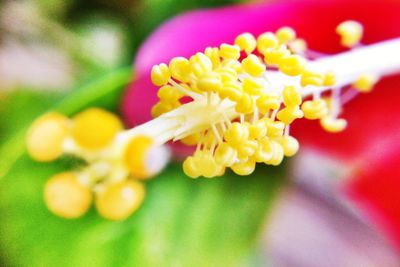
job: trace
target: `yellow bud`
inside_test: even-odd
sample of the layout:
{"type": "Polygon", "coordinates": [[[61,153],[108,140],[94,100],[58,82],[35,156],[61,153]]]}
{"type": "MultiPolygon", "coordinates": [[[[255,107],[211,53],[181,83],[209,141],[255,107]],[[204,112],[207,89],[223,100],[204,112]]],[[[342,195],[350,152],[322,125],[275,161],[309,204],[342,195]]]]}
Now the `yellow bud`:
{"type": "Polygon", "coordinates": [[[256,96],[262,93],[262,92],[264,88],[262,80],[258,80],[253,78],[245,78],[243,81],[242,85],[243,89],[244,92],[249,94],[250,95],[256,96]]]}
{"type": "Polygon", "coordinates": [[[243,60],[241,64],[244,71],[251,75],[252,76],[257,77],[261,75],[262,75],[265,70],[266,67],[256,55],[250,54],[244,59],[243,60]]]}
{"type": "Polygon", "coordinates": [[[66,138],[69,134],[68,119],[64,116],[60,114],[56,113],[48,113],[35,120],[29,129],[26,138],[27,150],[30,156],[35,160],[44,162],[53,160],[59,157],[63,152],[63,143],[66,138]]]}
{"type": "Polygon", "coordinates": [[[301,105],[302,99],[301,95],[299,91],[296,87],[292,86],[286,86],[283,91],[283,97],[285,106],[289,107],[301,105]]]}
{"type": "Polygon", "coordinates": [[[325,101],[321,99],[317,99],[315,100],[309,100],[304,102],[301,107],[304,113],[304,117],[307,119],[313,120],[315,119],[319,119],[327,115],[328,111],[328,107],[325,101]]]}
{"type": "Polygon", "coordinates": [[[352,47],[358,44],[360,41],[362,37],[363,33],[363,26],[358,22],[349,20],[341,23],[337,26],[336,31],[340,36],[341,38],[341,44],[346,47],[352,47]]]}
{"type": "Polygon", "coordinates": [[[219,54],[223,59],[232,59],[236,60],[240,58],[240,47],[236,45],[221,44],[219,54]]]}
{"type": "Polygon", "coordinates": [[[224,84],[223,88],[219,91],[219,94],[221,98],[228,98],[233,101],[237,102],[241,99],[243,94],[242,89],[240,86],[235,83],[226,83],[228,84],[224,84]]]}
{"type": "Polygon", "coordinates": [[[278,41],[277,37],[272,33],[271,32],[267,32],[262,34],[257,38],[257,48],[260,53],[264,54],[267,50],[276,48],[277,47],[279,42],[278,41]]]}
{"type": "Polygon", "coordinates": [[[193,73],[198,77],[199,77],[212,70],[213,65],[211,60],[207,56],[202,53],[196,53],[196,54],[190,57],[189,62],[193,73]]]}
{"type": "Polygon", "coordinates": [[[195,145],[199,142],[200,138],[200,134],[199,133],[195,133],[185,137],[185,138],[180,139],[181,142],[186,145],[191,146],[195,145]]]}
{"type": "Polygon", "coordinates": [[[184,161],[182,167],[183,165],[183,170],[186,175],[192,178],[197,178],[201,175],[201,171],[199,166],[197,162],[195,157],[189,156],[184,161]]]}
{"type": "Polygon", "coordinates": [[[236,111],[239,113],[245,114],[249,114],[253,112],[254,108],[254,100],[251,95],[244,93],[237,103],[235,107],[236,111]]]}
{"type": "Polygon", "coordinates": [[[253,124],[247,123],[246,124],[247,128],[248,126],[249,132],[249,139],[258,139],[263,137],[266,136],[267,132],[267,127],[264,121],[262,120],[260,120],[253,124]]]}
{"type": "Polygon", "coordinates": [[[204,152],[200,152],[196,153],[196,158],[198,165],[202,167],[198,168],[201,170],[201,175],[207,178],[211,178],[217,176],[221,173],[221,167],[223,166],[218,165],[215,160],[211,153],[210,153],[206,151],[204,152]]]}
{"type": "Polygon", "coordinates": [[[216,71],[221,77],[223,83],[229,83],[234,82],[238,80],[238,76],[236,70],[228,67],[223,67],[216,70],[216,71]]]}
{"type": "Polygon", "coordinates": [[[257,42],[254,36],[250,33],[243,33],[236,37],[235,41],[235,45],[236,45],[240,47],[240,50],[244,51],[248,54],[252,53],[255,49],[257,45],[257,42]]]}
{"type": "Polygon", "coordinates": [[[164,102],[160,102],[153,106],[151,110],[151,113],[154,118],[159,116],[167,112],[171,111],[174,107],[174,106],[167,103],[163,101],[164,102]]]}
{"type": "Polygon", "coordinates": [[[169,65],[169,69],[172,77],[176,80],[183,82],[188,82],[192,70],[191,69],[189,62],[186,58],[182,57],[175,57],[170,61],[169,65]]]}
{"type": "Polygon", "coordinates": [[[294,76],[300,75],[304,70],[306,65],[306,60],[302,57],[298,55],[290,55],[288,56],[283,58],[279,63],[279,67],[280,71],[287,75],[294,76]]]}
{"type": "Polygon", "coordinates": [[[276,48],[267,50],[263,53],[264,55],[264,60],[267,64],[272,65],[279,65],[284,58],[290,55],[290,52],[285,45],[282,45],[276,48]]]}
{"type": "Polygon", "coordinates": [[[156,65],[152,67],[151,74],[151,79],[153,84],[157,86],[162,86],[167,84],[171,76],[168,66],[166,64],[162,63],[163,64],[156,65]]]}
{"type": "Polygon", "coordinates": [[[322,118],[320,121],[320,123],[323,129],[329,132],[334,133],[340,132],[344,130],[345,129],[347,125],[347,121],[344,119],[338,119],[327,116],[327,117],[322,118]]]}
{"type": "Polygon", "coordinates": [[[110,144],[114,139],[117,133],[123,129],[123,125],[119,118],[115,115],[105,110],[98,108],[90,108],[74,116],[73,120],[72,131],[72,136],[78,145],[88,149],[99,149],[104,147],[110,144]]]}
{"type": "Polygon", "coordinates": [[[216,163],[223,166],[228,167],[232,166],[235,162],[237,158],[237,150],[228,144],[224,142],[223,141],[217,148],[215,152],[215,159],[216,163]]]}
{"type": "Polygon", "coordinates": [[[327,72],[326,74],[325,72],[323,83],[324,86],[333,86],[336,82],[336,76],[334,72],[327,72]]]}
{"type": "Polygon", "coordinates": [[[219,55],[219,49],[216,47],[207,47],[205,50],[204,54],[211,60],[214,70],[217,66],[219,66],[221,61],[219,55]]]}
{"type": "Polygon", "coordinates": [[[238,175],[244,176],[249,175],[254,172],[255,168],[255,162],[253,159],[249,159],[248,161],[237,163],[232,166],[231,169],[238,175]]]}
{"type": "Polygon", "coordinates": [[[161,101],[166,102],[172,101],[173,102],[180,99],[183,95],[181,92],[174,87],[169,85],[164,85],[166,86],[163,86],[158,90],[157,95],[161,101]]]}
{"type": "Polygon", "coordinates": [[[301,78],[301,85],[304,86],[311,85],[318,86],[322,86],[324,82],[324,75],[314,72],[307,70],[303,72],[301,78]]]}
{"type": "Polygon", "coordinates": [[[238,153],[238,157],[241,158],[245,158],[253,156],[256,151],[258,147],[258,142],[254,140],[246,140],[242,142],[240,146],[237,147],[238,153]]]}
{"type": "Polygon", "coordinates": [[[257,149],[254,155],[256,162],[265,162],[271,159],[273,155],[273,153],[270,141],[268,138],[269,137],[266,137],[259,140],[259,144],[257,149]]]}
{"type": "Polygon", "coordinates": [[[298,106],[290,106],[284,108],[278,112],[277,117],[278,119],[287,125],[291,124],[295,119],[297,119],[302,118],[304,114],[298,106]]]}
{"type": "Polygon", "coordinates": [[[281,103],[279,95],[274,93],[264,93],[257,99],[256,103],[259,110],[262,114],[266,114],[267,113],[271,110],[275,110],[279,108],[281,103]]]}
{"type": "Polygon", "coordinates": [[[354,82],[353,87],[358,90],[358,91],[363,93],[370,92],[373,88],[375,84],[376,84],[378,80],[376,76],[371,74],[363,74],[354,82]]]}
{"type": "Polygon", "coordinates": [[[209,72],[202,75],[197,82],[197,85],[198,89],[204,92],[219,92],[222,87],[223,86],[221,77],[218,73],[214,72],[209,72]]]}
{"type": "Polygon", "coordinates": [[[270,137],[279,137],[283,135],[283,130],[284,132],[285,125],[283,122],[279,121],[274,121],[268,118],[264,118],[266,119],[262,119],[266,125],[267,127],[267,135],[270,137]]]}
{"type": "Polygon", "coordinates": [[[69,218],[76,218],[81,216],[86,213],[90,206],[92,201],[92,193],[89,188],[86,187],[79,182],[75,174],[70,172],[66,172],[57,174],[48,180],[45,186],[44,193],[45,202],[49,210],[60,217],[69,218]]]}
{"type": "Polygon", "coordinates": [[[277,166],[283,161],[284,156],[284,152],[283,148],[277,141],[271,140],[270,143],[272,151],[272,156],[269,160],[265,161],[265,163],[270,165],[277,166]]]}
{"type": "Polygon", "coordinates": [[[285,156],[290,157],[294,155],[298,152],[299,148],[299,142],[294,137],[290,136],[283,136],[280,140],[279,138],[279,143],[281,144],[285,156]]]}
{"type": "Polygon", "coordinates": [[[249,132],[248,128],[244,125],[238,122],[234,122],[231,126],[224,134],[224,138],[227,143],[234,147],[239,146],[240,146],[242,142],[243,142],[249,138],[249,132]]]}
{"type": "Polygon", "coordinates": [[[145,189],[142,183],[132,180],[127,180],[113,184],[107,186],[104,191],[100,192],[96,195],[95,203],[97,210],[101,216],[107,219],[112,220],[123,220],[130,216],[134,212],[139,208],[142,203],[144,199],[145,193],[145,189]]]}
{"type": "Polygon", "coordinates": [[[294,40],[296,37],[296,33],[292,28],[288,27],[283,27],[279,29],[278,29],[276,33],[276,36],[277,38],[281,44],[285,44],[289,42],[294,40]]]}

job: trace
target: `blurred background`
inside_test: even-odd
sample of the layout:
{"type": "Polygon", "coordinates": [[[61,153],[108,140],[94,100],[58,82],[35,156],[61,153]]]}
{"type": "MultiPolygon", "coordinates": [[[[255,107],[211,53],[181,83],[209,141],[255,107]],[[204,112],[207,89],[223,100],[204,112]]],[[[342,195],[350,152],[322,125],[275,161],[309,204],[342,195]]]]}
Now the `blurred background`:
{"type": "Polygon", "coordinates": [[[339,179],[334,164],[312,152],[305,152],[289,163],[294,175],[287,175],[282,171],[289,166],[266,170],[272,174],[268,181],[257,179],[265,169],[259,168],[255,175],[246,179],[253,186],[242,188],[243,178],[233,177],[212,181],[189,181],[182,174],[179,166],[171,165],[160,178],[149,183],[149,197],[139,212],[124,222],[110,222],[100,218],[94,211],[80,219],[71,221],[61,219],[48,212],[42,201],[42,188],[47,178],[57,170],[75,164],[69,160],[44,165],[30,161],[26,155],[22,155],[24,130],[34,118],[61,101],[68,112],[88,106],[100,106],[118,112],[118,100],[127,80],[111,80],[121,88],[108,95],[85,102],[84,91],[96,91],[107,86],[109,74],[129,69],[138,47],[155,28],[170,17],[188,10],[220,6],[245,2],[238,0],[89,0],[85,1],[73,0],[2,0],[0,6],[0,175],[0,266],[273,266],[282,267],[289,266],[400,267],[400,257],[382,233],[361,216],[337,190],[335,182],[339,179]],[[315,164],[316,159],[320,168],[298,168],[299,165],[315,164]]]}

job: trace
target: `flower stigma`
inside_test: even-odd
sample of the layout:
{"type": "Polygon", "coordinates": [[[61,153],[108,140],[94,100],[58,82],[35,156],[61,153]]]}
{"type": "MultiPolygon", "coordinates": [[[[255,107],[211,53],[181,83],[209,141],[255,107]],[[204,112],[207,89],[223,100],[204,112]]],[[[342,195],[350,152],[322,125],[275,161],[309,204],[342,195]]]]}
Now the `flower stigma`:
{"type": "Polygon", "coordinates": [[[170,141],[180,141],[185,144],[195,146],[194,152],[183,161],[183,172],[191,178],[222,176],[228,168],[239,175],[250,175],[258,163],[277,166],[287,157],[292,157],[298,152],[300,144],[290,132],[290,125],[298,119],[317,120],[325,131],[336,133],[345,130],[348,121],[340,117],[342,105],[360,93],[370,92],[381,77],[400,71],[400,58],[394,56],[400,49],[400,39],[394,39],[370,45],[362,45],[363,27],[359,22],[347,21],[340,24],[335,31],[341,36],[341,44],[351,50],[334,55],[324,55],[307,48],[307,44],[291,27],[283,27],[274,32],[266,32],[256,37],[250,33],[239,34],[231,45],[224,43],[217,47],[208,47],[188,58],[176,57],[165,63],[153,66],[151,73],[152,83],[159,88],[158,93],[159,102],[154,105],[151,111],[154,119],[131,129],[124,129],[118,117],[104,110],[92,108],[77,114],[71,119],[57,113],[49,113],[36,120],[28,133],[27,146],[29,154],[37,161],[51,161],[66,153],[85,159],[86,167],[76,172],[70,172],[52,177],[45,188],[46,202],[50,210],[61,216],[69,218],[78,217],[85,213],[91,203],[93,191],[96,208],[103,217],[114,220],[125,219],[139,207],[144,198],[145,190],[142,181],[158,174],[169,161],[169,152],[164,144],[170,141]],[[71,194],[56,194],[64,186],[71,194]]]}

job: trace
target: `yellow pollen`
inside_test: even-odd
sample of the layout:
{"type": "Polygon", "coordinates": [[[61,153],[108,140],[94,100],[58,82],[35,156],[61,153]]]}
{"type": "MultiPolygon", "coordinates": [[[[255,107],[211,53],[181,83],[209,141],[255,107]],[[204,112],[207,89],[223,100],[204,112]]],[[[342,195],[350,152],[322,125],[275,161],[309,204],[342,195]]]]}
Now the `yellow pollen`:
{"type": "Polygon", "coordinates": [[[240,55],[240,47],[236,45],[221,44],[219,54],[221,58],[226,59],[231,59],[235,60],[239,59],[240,55]]]}
{"type": "Polygon", "coordinates": [[[236,37],[235,41],[235,45],[239,46],[241,50],[246,52],[248,54],[252,53],[255,49],[257,46],[257,42],[254,36],[250,33],[243,33],[236,37]]]}
{"type": "Polygon", "coordinates": [[[274,34],[270,32],[268,32],[261,34],[257,39],[257,48],[259,52],[263,54],[268,50],[276,48],[278,46],[279,42],[277,38],[274,34]]]}
{"type": "Polygon", "coordinates": [[[163,64],[153,66],[152,70],[151,71],[151,79],[154,85],[159,86],[161,86],[167,84],[171,76],[169,69],[167,65],[163,63],[163,64]]]}
{"type": "Polygon", "coordinates": [[[341,44],[346,47],[353,47],[359,43],[362,37],[363,33],[363,27],[360,23],[355,21],[349,20],[350,21],[345,21],[338,25],[336,29],[336,32],[340,35],[341,39],[341,44]]]}
{"type": "Polygon", "coordinates": [[[292,28],[288,27],[283,27],[279,29],[278,29],[276,33],[276,35],[278,39],[281,44],[285,44],[291,41],[295,40],[296,36],[296,33],[292,28]]]}
{"type": "Polygon", "coordinates": [[[376,83],[377,83],[378,79],[375,75],[369,74],[363,74],[354,82],[353,87],[359,91],[359,92],[366,93],[371,91],[376,83]]]}

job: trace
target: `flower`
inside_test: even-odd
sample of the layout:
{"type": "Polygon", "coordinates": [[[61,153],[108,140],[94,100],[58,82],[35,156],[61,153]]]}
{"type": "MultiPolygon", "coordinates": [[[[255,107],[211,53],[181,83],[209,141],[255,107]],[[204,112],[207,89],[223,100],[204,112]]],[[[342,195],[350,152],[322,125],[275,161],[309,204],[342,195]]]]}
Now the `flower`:
{"type": "MultiPolygon", "coordinates": [[[[250,32],[257,35],[268,30],[273,31],[282,26],[291,26],[306,40],[312,49],[325,53],[334,53],[340,51],[339,42],[333,30],[341,22],[348,19],[356,20],[362,23],[366,30],[363,42],[367,44],[399,36],[400,30],[397,26],[400,21],[398,14],[400,3],[396,1],[331,1],[299,1],[268,3],[249,4],[210,10],[199,10],[182,15],[166,23],[150,36],[140,49],[134,63],[137,77],[125,94],[122,105],[122,109],[128,124],[135,125],[149,120],[151,107],[157,102],[157,88],[151,84],[150,72],[153,65],[168,61],[175,56],[189,56],[209,46],[217,46],[224,42],[231,43],[239,33],[250,32]]],[[[374,221],[382,226],[400,245],[400,205],[396,205],[399,201],[397,190],[400,184],[397,178],[400,155],[397,145],[400,133],[400,108],[398,104],[400,76],[382,79],[371,94],[362,95],[347,104],[342,116],[349,121],[348,130],[334,136],[322,131],[316,123],[311,122],[299,123],[293,130],[295,136],[299,138],[302,145],[316,148],[320,151],[340,160],[360,171],[352,174],[355,178],[345,187],[351,197],[373,217],[374,221]]]]}

